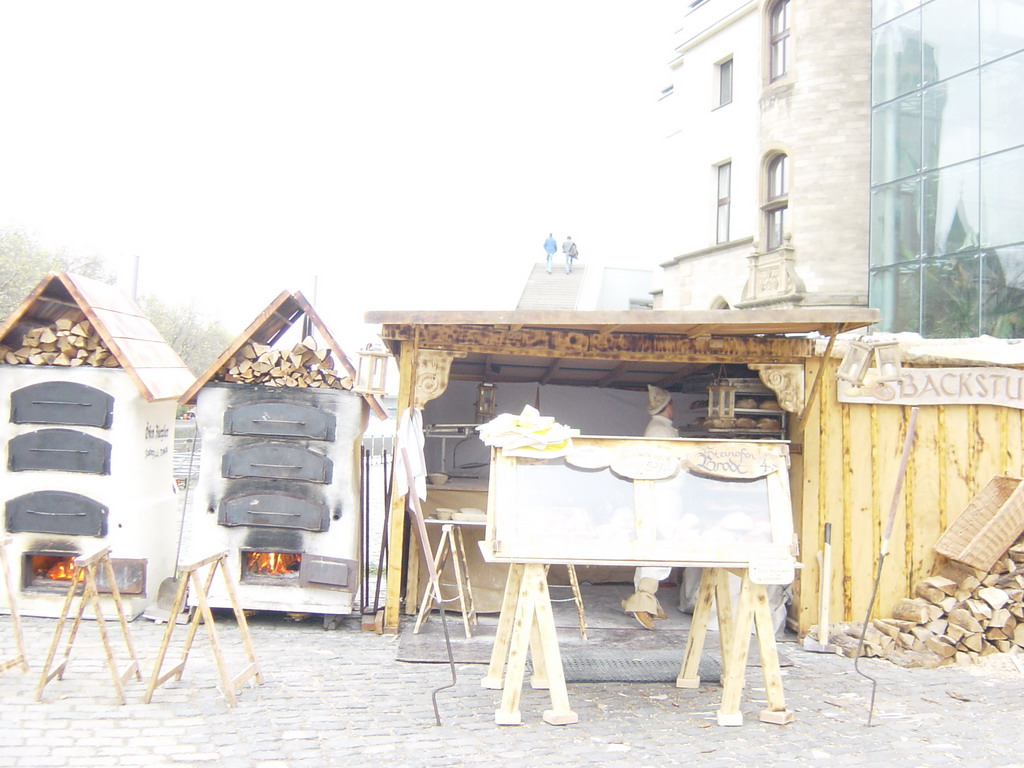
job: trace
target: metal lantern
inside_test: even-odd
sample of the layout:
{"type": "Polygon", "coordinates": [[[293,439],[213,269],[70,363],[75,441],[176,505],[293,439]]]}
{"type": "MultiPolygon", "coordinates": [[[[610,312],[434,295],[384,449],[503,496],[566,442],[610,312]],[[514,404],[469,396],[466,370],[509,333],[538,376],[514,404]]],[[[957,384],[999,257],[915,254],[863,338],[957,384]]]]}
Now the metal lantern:
{"type": "Polygon", "coordinates": [[[354,391],[366,395],[384,395],[387,364],[389,353],[381,345],[370,343],[364,349],[359,351],[359,363],[354,391]]]}
{"type": "Polygon", "coordinates": [[[481,424],[491,420],[494,417],[496,409],[496,389],[494,384],[484,382],[480,384],[477,389],[477,396],[475,412],[475,422],[481,424]]]}
{"type": "Polygon", "coordinates": [[[735,399],[736,387],[727,383],[717,382],[708,387],[708,418],[718,420],[730,420],[735,418],[735,399]]]}
{"type": "Polygon", "coordinates": [[[871,361],[873,349],[869,344],[855,340],[851,342],[836,374],[837,378],[858,386],[863,383],[871,361]]]}
{"type": "Polygon", "coordinates": [[[879,371],[878,382],[895,382],[899,380],[901,375],[901,357],[898,341],[875,342],[874,347],[879,371]]]}

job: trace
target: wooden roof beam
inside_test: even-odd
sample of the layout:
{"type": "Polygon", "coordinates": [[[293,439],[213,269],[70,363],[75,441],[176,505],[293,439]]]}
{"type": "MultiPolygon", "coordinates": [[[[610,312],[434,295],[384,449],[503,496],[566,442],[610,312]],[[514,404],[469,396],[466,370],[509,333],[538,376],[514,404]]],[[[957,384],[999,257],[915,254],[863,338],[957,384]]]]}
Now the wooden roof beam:
{"type": "Polygon", "coordinates": [[[667,389],[685,379],[696,371],[706,367],[703,363],[690,363],[683,365],[674,372],[664,377],[656,383],[656,386],[667,389]]]}
{"type": "Polygon", "coordinates": [[[615,381],[629,368],[629,364],[626,362],[622,362],[606,374],[599,379],[595,384],[599,387],[604,387],[615,381]]]}
{"type": "Polygon", "coordinates": [[[739,336],[690,338],[682,335],[669,333],[628,333],[602,334],[594,330],[578,329],[569,330],[524,328],[515,331],[484,326],[408,325],[389,325],[382,328],[382,336],[386,341],[419,339],[420,347],[457,350],[481,354],[632,361],[646,361],[706,363],[751,362],[796,363],[813,356],[814,342],[809,337],[739,336]]]}
{"type": "Polygon", "coordinates": [[[559,358],[554,360],[540,379],[539,383],[543,385],[547,384],[563,364],[563,359],[559,358]]]}

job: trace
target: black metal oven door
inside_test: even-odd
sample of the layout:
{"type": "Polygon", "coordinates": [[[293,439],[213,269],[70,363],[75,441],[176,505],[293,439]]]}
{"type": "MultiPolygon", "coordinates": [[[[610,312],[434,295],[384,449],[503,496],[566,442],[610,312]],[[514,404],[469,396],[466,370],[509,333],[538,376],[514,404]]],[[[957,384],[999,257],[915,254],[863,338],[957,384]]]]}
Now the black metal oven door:
{"type": "Polygon", "coordinates": [[[8,443],[8,468],[11,472],[32,470],[74,472],[101,475],[110,475],[111,444],[107,441],[79,431],[66,429],[45,429],[16,436],[8,443]]]}
{"type": "Polygon", "coordinates": [[[242,436],[246,435],[270,437],[287,437],[331,441],[335,440],[336,420],[334,414],[304,404],[275,401],[229,407],[224,414],[224,434],[242,436]]]}
{"type": "Polygon", "coordinates": [[[297,529],[319,532],[328,531],[329,521],[328,507],[323,501],[291,494],[276,492],[255,492],[223,499],[219,506],[218,522],[222,525],[231,527],[236,526],[267,527],[297,529]]]}
{"type": "Polygon", "coordinates": [[[29,385],[11,393],[11,414],[10,421],[14,423],[53,424],[75,426],[89,426],[107,429],[111,427],[114,397],[98,389],[80,383],[67,381],[50,381],[29,385]]]}
{"type": "Polygon", "coordinates": [[[6,530],[11,533],[29,532],[102,537],[107,535],[109,509],[95,500],[80,494],[61,491],[37,491],[17,497],[6,502],[5,511],[6,530]]]}
{"type": "Polygon", "coordinates": [[[340,590],[354,592],[358,576],[357,563],[352,560],[308,554],[303,554],[299,571],[300,586],[340,590]]]}
{"type": "Polygon", "coordinates": [[[299,446],[281,443],[267,442],[244,447],[224,454],[222,458],[222,476],[230,479],[247,478],[257,478],[298,480],[321,484],[328,484],[332,482],[333,464],[330,459],[318,452],[299,446]]]}

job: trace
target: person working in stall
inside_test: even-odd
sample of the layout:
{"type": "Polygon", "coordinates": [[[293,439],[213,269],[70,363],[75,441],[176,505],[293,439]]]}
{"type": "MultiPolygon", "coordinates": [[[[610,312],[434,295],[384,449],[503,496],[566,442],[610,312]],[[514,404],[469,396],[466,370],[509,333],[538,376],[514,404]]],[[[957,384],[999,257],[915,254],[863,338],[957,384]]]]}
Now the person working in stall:
{"type": "MultiPolygon", "coordinates": [[[[635,592],[621,604],[626,614],[632,614],[639,624],[649,630],[655,629],[654,619],[665,619],[666,615],[657,599],[656,594],[660,581],[667,578],[671,572],[671,567],[640,567],[635,570],[634,578],[635,592]]],[[[651,417],[644,433],[644,437],[666,438],[675,438],[679,436],[678,431],[672,424],[675,413],[670,394],[666,390],[648,384],[648,412],[651,417]]]]}

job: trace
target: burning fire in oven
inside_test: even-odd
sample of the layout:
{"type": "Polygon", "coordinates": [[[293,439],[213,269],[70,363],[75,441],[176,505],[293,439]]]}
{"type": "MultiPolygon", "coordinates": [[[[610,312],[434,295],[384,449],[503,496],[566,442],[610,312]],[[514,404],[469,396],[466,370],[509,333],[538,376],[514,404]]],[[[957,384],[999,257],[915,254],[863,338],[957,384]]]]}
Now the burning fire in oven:
{"type": "Polygon", "coordinates": [[[74,561],[75,555],[66,556],[62,555],[29,555],[27,568],[28,581],[24,586],[43,587],[70,582],[74,576],[75,570],[74,561]]]}
{"type": "Polygon", "coordinates": [[[244,571],[249,574],[264,576],[281,576],[298,575],[301,563],[301,555],[297,554],[270,552],[245,552],[244,571]]]}

